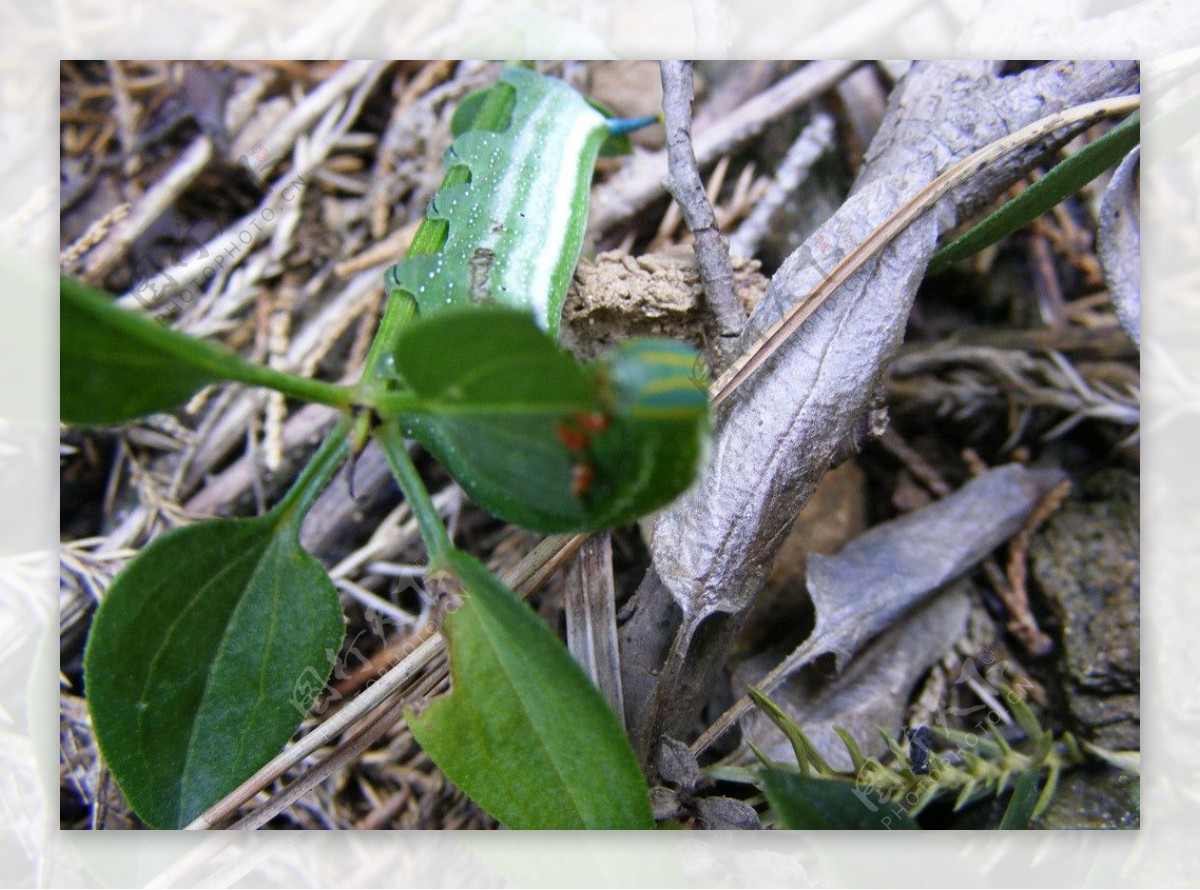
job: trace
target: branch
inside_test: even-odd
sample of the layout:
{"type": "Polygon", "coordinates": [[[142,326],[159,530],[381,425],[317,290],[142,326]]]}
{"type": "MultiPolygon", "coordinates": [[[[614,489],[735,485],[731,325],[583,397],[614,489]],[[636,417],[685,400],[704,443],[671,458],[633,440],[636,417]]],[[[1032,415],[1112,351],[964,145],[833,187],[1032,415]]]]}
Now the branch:
{"type": "MultiPolygon", "coordinates": [[[[694,150],[698,166],[703,169],[722,155],[733,151],[764,131],[769,123],[808,103],[837,83],[861,63],[856,61],[822,61],[810,63],[742,105],[736,110],[696,135],[694,150]]],[[[630,220],[662,195],[664,177],[668,168],[666,150],[635,156],[597,192],[591,206],[588,229],[603,234],[630,220]]]]}
{"type": "Polygon", "coordinates": [[[695,248],[705,295],[717,322],[718,338],[715,348],[718,370],[723,369],[736,356],[733,340],[740,335],[746,317],[735,292],[727,242],[717,227],[713,209],[706,195],[692,148],[690,126],[694,94],[691,62],[663,61],[660,65],[663,90],[663,105],[666,121],[669,173],[666,186],[677,202],[685,220],[695,239],[695,248]]]}

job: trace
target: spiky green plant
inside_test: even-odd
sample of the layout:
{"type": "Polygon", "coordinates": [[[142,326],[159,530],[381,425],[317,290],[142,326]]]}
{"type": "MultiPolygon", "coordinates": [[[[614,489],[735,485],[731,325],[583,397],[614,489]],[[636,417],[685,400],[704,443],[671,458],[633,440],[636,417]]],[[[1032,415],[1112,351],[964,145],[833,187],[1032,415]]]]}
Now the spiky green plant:
{"type": "MultiPolygon", "coordinates": [[[[757,705],[788,738],[796,757],[796,766],[775,763],[751,742],[750,746],[765,770],[717,765],[707,771],[712,778],[751,783],[761,788],[764,771],[780,770],[853,784],[856,789],[869,791],[881,801],[901,805],[908,816],[917,816],[934,798],[954,794],[956,811],[985,796],[1001,796],[1027,774],[1037,780],[1023,785],[1031,791],[1040,785],[1041,790],[1031,808],[1022,801],[1025,823],[1042,815],[1053,797],[1062,771],[1095,759],[1136,774],[1140,762],[1135,752],[1112,752],[1078,740],[1068,731],[1058,736],[1044,727],[1023,699],[1012,688],[1000,687],[1014,717],[1031,742],[1027,751],[1017,750],[989,721],[987,735],[936,727],[935,731],[958,755],[962,763],[952,762],[944,753],[930,752],[929,772],[915,772],[909,753],[884,730],[879,731],[895,761],[886,765],[881,759],[866,755],[853,737],[843,727],[833,727],[848,752],[852,765],[850,773],[834,770],[804,733],[774,702],[754,687],[749,692],[757,705]]],[[[1009,810],[1018,808],[1016,799],[1009,810]]]]}

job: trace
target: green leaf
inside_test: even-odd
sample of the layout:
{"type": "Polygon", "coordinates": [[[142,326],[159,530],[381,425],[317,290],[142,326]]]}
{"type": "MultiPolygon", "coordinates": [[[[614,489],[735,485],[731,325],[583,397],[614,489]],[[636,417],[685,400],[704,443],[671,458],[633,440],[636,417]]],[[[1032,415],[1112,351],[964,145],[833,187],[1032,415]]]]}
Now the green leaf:
{"type": "Polygon", "coordinates": [[[121,311],[101,293],[64,278],[61,283],[60,340],[60,416],[66,422],[90,425],[111,424],[174,407],[203,388],[226,377],[218,367],[216,351],[131,312],[121,311]]]}
{"type": "Polygon", "coordinates": [[[127,798],[144,821],[159,828],[182,828],[268,761],[290,738],[323,687],[342,640],[343,620],[337,593],[321,565],[298,546],[297,531],[307,506],[345,454],[344,427],[340,439],[327,444],[283,503],[264,516],[246,520],[218,520],[178,529],[154,541],[129,563],[106,593],[91,628],[84,660],[85,691],[99,747],[127,798]]]}
{"type": "Polygon", "coordinates": [[[641,829],[654,827],[648,792],[631,748],[615,715],[554,634],[476,559],[460,551],[450,551],[446,561],[463,586],[462,605],[447,614],[443,628],[449,643],[453,689],[418,713],[408,712],[407,719],[414,736],[454,783],[510,829],[641,829]]]}
{"type": "Polygon", "coordinates": [[[230,379],[270,387],[299,397],[337,406],[349,405],[353,394],[348,390],[317,381],[300,378],[247,362],[236,354],[169,329],[140,314],[117,307],[109,295],[63,277],[60,288],[60,418],[66,422],[84,425],[109,425],[175,407],[208,385],[230,379]]]}
{"type": "Polygon", "coordinates": [[[834,732],[838,735],[846,749],[851,760],[852,766],[852,771],[855,775],[859,775],[867,762],[867,758],[851,734],[845,729],[838,726],[833,726],[834,732]]]}
{"type": "Polygon", "coordinates": [[[1023,772],[1017,779],[1013,793],[1004,815],[998,827],[1003,830],[1021,830],[1028,829],[1038,798],[1038,772],[1033,770],[1023,772]]]}
{"type": "Polygon", "coordinates": [[[691,483],[702,453],[708,424],[707,396],[692,374],[696,359],[693,350],[667,341],[640,341],[623,344],[606,360],[586,369],[552,343],[525,311],[494,306],[448,309],[402,328],[392,360],[399,391],[372,399],[382,415],[400,417],[405,435],[421,442],[451,473],[476,502],[507,521],[545,532],[603,528],[628,522],[671,501],[691,483]]]}
{"type": "Polygon", "coordinates": [[[799,727],[767,696],[754,686],[750,686],[747,691],[757,707],[784,733],[792,747],[801,775],[805,776],[809,775],[810,765],[818,774],[828,776],[835,772],[799,727]]]}
{"type": "Polygon", "coordinates": [[[1136,112],[1104,135],[1061,161],[1044,176],[1012,200],[937,252],[930,261],[927,274],[936,274],[958,261],[974,254],[1039,217],[1115,164],[1139,142],[1140,114],[1136,112]]]}
{"type": "Polygon", "coordinates": [[[774,769],[761,771],[762,789],[781,825],[791,829],[852,830],[913,830],[919,827],[899,803],[888,802],[874,789],[843,780],[805,777],[791,770],[774,769]]]}
{"type": "Polygon", "coordinates": [[[1035,739],[1041,738],[1045,733],[1037,718],[1025,700],[1012,688],[1006,686],[1001,689],[1015,718],[1028,737],[1035,739]]]}

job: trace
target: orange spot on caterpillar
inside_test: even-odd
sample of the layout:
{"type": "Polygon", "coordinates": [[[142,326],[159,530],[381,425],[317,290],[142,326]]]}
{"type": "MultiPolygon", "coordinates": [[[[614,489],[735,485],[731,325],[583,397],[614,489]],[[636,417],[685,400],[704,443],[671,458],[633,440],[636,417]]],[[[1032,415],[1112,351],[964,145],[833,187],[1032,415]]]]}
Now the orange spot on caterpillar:
{"type": "Polygon", "coordinates": [[[578,498],[588,491],[594,480],[594,468],[588,461],[576,462],[572,467],[571,478],[571,493],[578,498]]]}
{"type": "Polygon", "coordinates": [[[589,444],[590,438],[587,433],[562,423],[555,425],[555,435],[571,452],[577,453],[585,450],[589,444]]]}
{"type": "Polygon", "coordinates": [[[584,431],[590,434],[595,434],[602,433],[608,429],[610,421],[608,415],[599,411],[588,413],[583,413],[576,415],[575,420],[584,431]]]}

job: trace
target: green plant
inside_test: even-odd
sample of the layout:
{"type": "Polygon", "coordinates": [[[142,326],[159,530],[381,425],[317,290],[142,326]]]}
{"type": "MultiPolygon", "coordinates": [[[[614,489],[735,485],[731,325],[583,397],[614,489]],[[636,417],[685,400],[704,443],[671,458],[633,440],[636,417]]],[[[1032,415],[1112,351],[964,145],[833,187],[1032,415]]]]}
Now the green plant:
{"type": "Polygon", "coordinates": [[[1140,112],[1136,111],[1107,133],[1097,138],[1053,167],[1046,175],[938,251],[931,260],[926,274],[933,275],[968,257],[1017,230],[1048,211],[1120,161],[1140,140],[1140,112]]]}
{"type": "Polygon", "coordinates": [[[184,827],[277,752],[321,693],[342,642],[343,623],[335,590],[319,564],[299,547],[298,530],[307,511],[349,453],[375,434],[416,518],[430,558],[427,582],[444,597],[453,689],[448,695],[406,716],[414,734],[451,779],[511,828],[652,828],[646,785],[619,722],[555,636],[482,564],[454,546],[405,448],[405,438],[419,439],[477,502],[500,517],[540,531],[591,530],[628,522],[674,499],[693,477],[708,428],[708,402],[694,351],[668,341],[631,341],[584,367],[550,339],[581,244],[592,163],[623,129],[560,82],[518,69],[460,106],[445,180],[404,262],[387,273],[388,306],[359,384],[339,386],[271,370],[117,308],[109,296],[64,278],[61,285],[61,417],[67,423],[105,425],[172,408],[209,384],[234,380],[335,407],[345,415],[281,502],[258,518],[204,522],[163,535],[129,563],[107,592],[95,617],[85,656],[85,685],[98,743],[124,792],[143,820],[157,827],[184,827]],[[516,262],[545,243],[546,229],[521,223],[530,194],[554,196],[537,211],[566,226],[546,256],[516,262]],[[538,143],[565,126],[571,150],[541,153],[538,143]]]}
{"type": "Polygon", "coordinates": [[[1015,749],[989,720],[987,736],[945,727],[934,730],[955,750],[959,764],[936,752],[918,769],[909,753],[882,729],[880,733],[895,761],[892,765],[864,754],[857,741],[842,727],[833,727],[850,757],[852,768],[848,773],[834,769],[797,725],[759,689],[749,690],[755,704],[787,736],[797,760],[796,767],[774,763],[751,743],[751,747],[762,766],[756,769],[720,766],[708,770],[712,777],[760,786],[777,823],[788,828],[845,829],[918,829],[915,819],[935,798],[953,793],[956,811],[986,795],[999,796],[1012,788],[1010,803],[998,828],[1024,828],[1050,805],[1062,771],[1095,759],[1130,771],[1137,768],[1121,756],[1078,741],[1069,731],[1056,738],[1052,730],[1044,728],[1024,700],[1013,689],[1002,689],[1003,698],[1031,745],[1027,753],[1015,749]]]}

